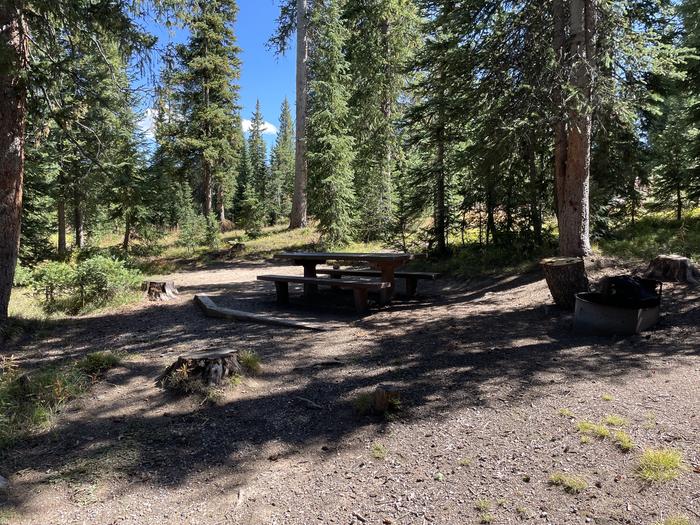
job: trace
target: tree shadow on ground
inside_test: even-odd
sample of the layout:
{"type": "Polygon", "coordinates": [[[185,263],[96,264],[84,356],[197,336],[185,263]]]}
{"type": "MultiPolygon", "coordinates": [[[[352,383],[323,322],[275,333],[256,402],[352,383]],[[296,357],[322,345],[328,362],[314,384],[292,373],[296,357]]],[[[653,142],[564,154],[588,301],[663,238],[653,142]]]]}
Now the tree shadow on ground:
{"type": "MultiPolygon", "coordinates": [[[[22,475],[13,480],[12,502],[20,507],[40,485],[68,476],[87,461],[110,472],[117,479],[128,479],[119,490],[136,492],[141,484],[176,488],[205,473],[227,472],[226,482],[238,486],[255,473],[255,461],[265,461],[270,445],[283,446],[285,454],[317,449],[319,462],[329,450],[351,446],[351,438],[366,427],[374,428],[383,422],[356,414],[352,404],[360,393],[370,392],[377,384],[393,384],[401,393],[405,408],[398,421],[407,424],[427,418],[448,417],[467,408],[504,405],[525,407],[535,396],[567,394],[574,382],[596,379],[623,381],[640,372],[668,368],[669,359],[700,356],[697,339],[663,335],[666,330],[691,330],[698,313],[682,301],[683,290],[666,296],[670,314],[665,329],[654,334],[623,339],[577,336],[570,332],[570,314],[537,306],[520,308],[509,305],[508,298],[491,294],[508,294],[538,280],[532,274],[473,290],[454,291],[441,298],[426,296],[416,301],[424,307],[402,304],[326,334],[299,333],[289,329],[224,322],[204,318],[190,301],[145,305],[131,311],[72,320],[44,340],[16,350],[29,366],[45,360],[74,358],[94,350],[119,349],[134,357],[107,377],[107,384],[127,389],[129,394],[107,405],[97,403],[84,410],[76,406],[62,417],[54,431],[33,437],[0,454],[1,470],[10,474],[30,470],[41,473],[24,482],[22,475]],[[183,351],[228,347],[247,348],[259,353],[265,369],[258,379],[264,386],[220,405],[186,403],[153,385],[164,365],[183,351]]],[[[220,293],[248,291],[252,302],[263,290],[258,286],[242,283],[218,286],[220,293]]],[[[214,291],[206,285],[188,291],[214,291]]]]}

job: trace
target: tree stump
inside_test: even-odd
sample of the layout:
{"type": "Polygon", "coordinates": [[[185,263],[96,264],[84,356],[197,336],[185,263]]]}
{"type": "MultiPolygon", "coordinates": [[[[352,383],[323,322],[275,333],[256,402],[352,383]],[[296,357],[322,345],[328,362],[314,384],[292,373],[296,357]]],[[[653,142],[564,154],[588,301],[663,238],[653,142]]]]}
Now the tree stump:
{"type": "Polygon", "coordinates": [[[583,259],[575,257],[555,257],[542,260],[540,264],[542,268],[551,294],[556,305],[564,309],[573,310],[575,306],[575,294],[589,290],[589,283],[585,268],[583,259]]]}
{"type": "Polygon", "coordinates": [[[396,409],[400,406],[400,393],[395,389],[387,385],[378,385],[373,393],[372,399],[374,412],[378,414],[383,414],[396,409]]]}
{"type": "Polygon", "coordinates": [[[700,277],[700,269],[693,265],[692,261],[688,258],[677,255],[659,255],[650,264],[645,274],[645,277],[664,281],[683,282],[693,284],[698,284],[700,277]]]}
{"type": "Polygon", "coordinates": [[[238,351],[230,350],[215,350],[215,351],[195,353],[181,356],[163,372],[156,381],[157,385],[187,392],[197,391],[199,385],[213,386],[221,384],[228,377],[242,374],[243,368],[238,359],[238,351]]]}
{"type": "Polygon", "coordinates": [[[149,299],[153,301],[165,301],[173,299],[177,296],[178,291],[173,282],[171,281],[165,281],[161,282],[157,281],[144,281],[142,284],[142,290],[145,291],[149,299]]]}

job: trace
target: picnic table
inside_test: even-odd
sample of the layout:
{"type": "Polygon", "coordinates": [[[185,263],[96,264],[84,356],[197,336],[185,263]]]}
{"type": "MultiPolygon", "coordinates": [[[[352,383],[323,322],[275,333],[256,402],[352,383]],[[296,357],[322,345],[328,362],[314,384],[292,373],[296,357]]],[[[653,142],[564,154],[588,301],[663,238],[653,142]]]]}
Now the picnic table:
{"type": "MultiPolygon", "coordinates": [[[[393,297],[395,286],[395,273],[396,269],[406,264],[414,257],[410,254],[404,253],[354,253],[332,252],[282,252],[275,255],[275,259],[284,259],[292,261],[296,265],[301,265],[304,269],[304,277],[317,278],[317,273],[316,269],[319,264],[325,264],[329,261],[358,262],[365,263],[379,271],[382,282],[389,283],[389,287],[383,292],[387,301],[393,297]]],[[[305,284],[306,293],[313,293],[318,287],[314,284],[305,284]]]]}

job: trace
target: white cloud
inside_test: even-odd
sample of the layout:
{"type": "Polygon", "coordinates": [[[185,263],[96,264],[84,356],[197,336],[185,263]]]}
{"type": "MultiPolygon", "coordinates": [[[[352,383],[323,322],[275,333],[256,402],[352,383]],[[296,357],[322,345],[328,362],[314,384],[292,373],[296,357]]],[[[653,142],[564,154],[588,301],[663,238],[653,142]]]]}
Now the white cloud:
{"type": "Polygon", "coordinates": [[[157,109],[153,108],[147,108],[144,112],[140,118],[137,123],[138,126],[148,139],[155,140],[155,122],[157,115],[157,109]]]}
{"type": "MultiPolygon", "coordinates": [[[[274,135],[278,133],[277,127],[272,124],[268,122],[264,122],[263,127],[263,134],[270,134],[274,135]]],[[[252,124],[251,120],[247,119],[242,119],[242,128],[244,132],[249,132],[252,124]]]]}

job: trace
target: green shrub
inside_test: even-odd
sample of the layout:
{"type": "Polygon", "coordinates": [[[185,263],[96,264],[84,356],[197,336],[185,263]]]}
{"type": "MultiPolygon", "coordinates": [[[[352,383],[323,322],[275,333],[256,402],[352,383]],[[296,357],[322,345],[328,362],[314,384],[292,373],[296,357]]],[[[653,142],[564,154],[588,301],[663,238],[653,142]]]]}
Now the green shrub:
{"type": "Polygon", "coordinates": [[[219,249],[221,242],[221,227],[215,215],[213,213],[209,215],[207,220],[204,235],[204,243],[209,247],[213,249],[219,249]]]}
{"type": "Polygon", "coordinates": [[[52,310],[59,299],[70,294],[74,285],[75,275],[75,270],[69,263],[49,261],[43,263],[36,267],[32,274],[32,287],[35,293],[42,296],[43,307],[48,310],[52,310]]]}
{"type": "Polygon", "coordinates": [[[80,308],[90,305],[97,306],[106,304],[120,293],[136,288],[140,282],[141,276],[139,272],[128,269],[122,261],[117,260],[102,256],[97,256],[80,263],[76,269],[74,281],[80,308]]]}
{"type": "Polygon", "coordinates": [[[87,307],[96,307],[105,305],[122,293],[136,288],[141,280],[140,272],[128,268],[125,262],[100,255],[81,261],[76,268],[65,262],[46,262],[36,268],[32,275],[32,286],[35,293],[41,297],[42,307],[48,312],[61,310],[75,313],[87,307]]]}
{"type": "Polygon", "coordinates": [[[254,194],[250,191],[246,191],[244,200],[240,203],[239,223],[249,237],[254,238],[261,235],[265,223],[265,211],[264,207],[254,194]]]}
{"type": "Polygon", "coordinates": [[[191,209],[187,209],[181,216],[179,226],[179,236],[176,245],[184,247],[190,252],[199,246],[205,243],[206,238],[207,222],[205,218],[191,209]]]}
{"type": "Polygon", "coordinates": [[[15,271],[13,282],[13,286],[18,287],[22,287],[29,286],[32,281],[32,272],[28,269],[22,266],[18,263],[16,266],[15,271]]]}

